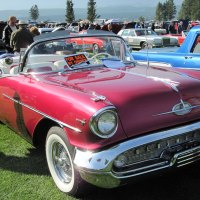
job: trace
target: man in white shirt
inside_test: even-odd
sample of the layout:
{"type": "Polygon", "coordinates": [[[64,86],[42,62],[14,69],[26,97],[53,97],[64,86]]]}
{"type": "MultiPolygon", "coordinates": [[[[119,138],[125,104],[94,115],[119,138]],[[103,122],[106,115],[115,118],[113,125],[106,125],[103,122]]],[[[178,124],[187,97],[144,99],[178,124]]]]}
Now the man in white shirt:
{"type": "Polygon", "coordinates": [[[2,39],[5,44],[6,49],[7,53],[13,53],[13,50],[11,46],[10,45],[10,40],[12,32],[15,32],[13,31],[17,30],[16,21],[16,17],[14,16],[10,16],[8,20],[8,25],[4,28],[3,32],[3,36],[2,39]]]}

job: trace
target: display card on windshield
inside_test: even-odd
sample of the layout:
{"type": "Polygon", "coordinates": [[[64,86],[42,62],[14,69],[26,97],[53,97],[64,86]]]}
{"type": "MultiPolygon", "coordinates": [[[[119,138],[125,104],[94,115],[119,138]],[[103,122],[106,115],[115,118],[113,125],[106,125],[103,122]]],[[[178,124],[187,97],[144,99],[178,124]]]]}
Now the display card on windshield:
{"type": "Polygon", "coordinates": [[[88,61],[87,56],[86,58],[85,54],[77,54],[73,55],[65,57],[65,60],[68,66],[73,68],[73,65],[77,65],[88,61]]]}

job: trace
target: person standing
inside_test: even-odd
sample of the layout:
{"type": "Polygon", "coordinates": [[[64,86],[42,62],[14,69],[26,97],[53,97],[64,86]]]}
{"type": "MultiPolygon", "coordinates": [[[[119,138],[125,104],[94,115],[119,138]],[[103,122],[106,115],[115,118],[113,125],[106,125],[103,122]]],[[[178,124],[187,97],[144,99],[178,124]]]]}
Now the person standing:
{"type": "Polygon", "coordinates": [[[15,32],[13,31],[17,30],[16,21],[16,17],[14,16],[10,16],[8,20],[8,22],[7,27],[6,25],[3,31],[3,34],[2,39],[5,45],[7,53],[13,53],[13,49],[10,45],[10,40],[12,32],[15,32]]]}
{"type": "Polygon", "coordinates": [[[180,21],[179,25],[178,26],[178,34],[182,34],[183,29],[184,31],[183,26],[183,21],[180,21]]]}
{"type": "Polygon", "coordinates": [[[12,32],[10,41],[10,45],[13,49],[13,50],[16,54],[19,53],[20,53],[20,49],[23,48],[27,48],[33,41],[33,36],[29,30],[27,28],[27,23],[23,21],[19,21],[18,25],[19,27],[19,29],[13,32],[12,32]]]}
{"type": "Polygon", "coordinates": [[[175,27],[175,25],[173,21],[171,21],[169,27],[168,28],[169,34],[176,34],[177,33],[175,27]]]}

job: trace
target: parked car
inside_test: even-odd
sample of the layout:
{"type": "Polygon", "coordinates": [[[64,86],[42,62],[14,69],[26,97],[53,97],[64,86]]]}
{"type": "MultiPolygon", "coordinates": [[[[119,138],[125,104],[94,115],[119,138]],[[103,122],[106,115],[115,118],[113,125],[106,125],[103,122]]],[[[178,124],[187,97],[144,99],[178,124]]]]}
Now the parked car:
{"type": "Polygon", "coordinates": [[[181,46],[185,39],[188,33],[187,29],[186,31],[185,29],[184,32],[183,30],[181,34],[168,34],[165,36],[169,36],[177,38],[179,45],[181,46]]]}
{"type": "Polygon", "coordinates": [[[77,22],[73,22],[68,26],[68,30],[74,32],[78,32],[79,30],[79,23],[77,22]]]}
{"type": "Polygon", "coordinates": [[[43,34],[51,32],[55,29],[53,28],[38,28],[38,32],[39,30],[40,34],[43,34]]]}
{"type": "Polygon", "coordinates": [[[158,35],[153,31],[151,29],[147,29],[138,28],[134,29],[123,29],[120,31],[119,31],[118,35],[122,36],[128,43],[129,46],[133,49],[143,49],[148,47],[146,46],[153,48],[157,47],[174,46],[179,46],[178,41],[176,38],[167,36],[162,36],[158,35]]]}
{"type": "Polygon", "coordinates": [[[200,57],[200,26],[196,26],[191,29],[186,38],[182,44],[180,48],[175,48],[173,52],[172,48],[170,53],[166,47],[166,51],[165,53],[165,49],[152,49],[144,50],[132,53],[133,58],[138,61],[146,61],[163,62],[171,64],[172,67],[181,68],[196,69],[200,69],[200,63],[199,65],[200,57]]]}
{"type": "MultiPolygon", "coordinates": [[[[88,37],[82,38],[78,37],[80,38],[75,38],[71,39],[71,43],[72,41],[76,46],[76,48],[85,49],[89,51],[93,51],[91,52],[96,53],[101,52],[102,48],[105,48],[107,43],[108,42],[98,38],[92,38],[88,37]]],[[[82,35],[89,34],[87,33],[92,31],[93,30],[84,30],[77,33],[82,35]]],[[[101,31],[98,31],[98,33],[101,33],[101,31]]],[[[107,33],[107,34],[111,34],[109,33],[111,32],[107,33]]],[[[103,32],[105,33],[104,30],[103,32]]],[[[73,34],[72,32],[71,34],[73,34]]]]}
{"type": "Polygon", "coordinates": [[[137,177],[154,172],[175,167],[180,167],[199,160],[200,154],[200,81],[177,72],[172,68],[164,71],[153,68],[149,76],[146,66],[137,66],[132,59],[125,42],[122,38],[114,34],[100,34],[94,33],[83,35],[67,35],[65,30],[35,37],[35,42],[26,50],[25,54],[18,57],[6,57],[0,61],[0,121],[6,124],[27,140],[37,147],[41,146],[45,147],[47,161],[52,178],[59,189],[63,192],[74,195],[83,190],[87,182],[102,188],[113,188],[129,182],[137,177]],[[78,47],[71,40],[79,38],[101,39],[107,43],[100,53],[94,53],[78,47]]]}

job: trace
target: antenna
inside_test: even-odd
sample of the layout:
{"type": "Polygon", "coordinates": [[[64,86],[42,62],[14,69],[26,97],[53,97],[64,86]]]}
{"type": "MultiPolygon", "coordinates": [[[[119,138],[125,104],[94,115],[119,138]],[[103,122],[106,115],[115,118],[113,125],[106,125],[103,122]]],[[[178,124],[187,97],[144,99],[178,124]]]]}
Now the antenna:
{"type": "Polygon", "coordinates": [[[147,76],[147,72],[150,66],[149,59],[149,44],[147,40],[147,31],[149,30],[145,29],[145,41],[147,45],[147,65],[146,74],[147,76]]]}

